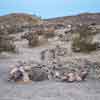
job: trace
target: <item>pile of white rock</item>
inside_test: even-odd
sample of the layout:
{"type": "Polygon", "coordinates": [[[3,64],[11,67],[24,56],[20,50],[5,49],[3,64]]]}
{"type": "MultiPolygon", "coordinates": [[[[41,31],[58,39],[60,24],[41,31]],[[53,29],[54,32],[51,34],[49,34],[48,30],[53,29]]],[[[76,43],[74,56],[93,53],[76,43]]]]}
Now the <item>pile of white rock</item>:
{"type": "Polygon", "coordinates": [[[9,74],[9,79],[7,80],[11,81],[20,82],[21,81],[25,82],[36,81],[40,81],[48,79],[48,76],[47,71],[46,71],[42,68],[41,67],[39,64],[40,63],[34,62],[33,62],[29,64],[24,62],[18,61],[17,64],[16,64],[12,66],[11,66],[9,74]]]}
{"type": "Polygon", "coordinates": [[[89,60],[77,59],[73,59],[69,61],[64,62],[59,59],[60,57],[61,59],[66,55],[67,51],[66,53],[66,48],[61,48],[61,47],[57,45],[55,48],[49,48],[42,51],[41,50],[40,56],[41,62],[32,61],[24,62],[20,61],[16,63],[18,64],[13,65],[10,70],[9,81],[14,81],[16,82],[21,81],[26,82],[35,81],[52,80],[57,80],[69,82],[81,81],[85,80],[88,75],[89,71],[89,68],[93,65],[94,67],[93,63],[91,66],[91,62],[87,61],[89,60]]]}
{"type": "Polygon", "coordinates": [[[72,69],[74,70],[67,71],[67,68],[66,70],[62,70],[62,68],[61,67],[57,67],[57,64],[55,63],[52,64],[51,69],[49,65],[49,68],[48,65],[44,65],[40,63],[36,62],[33,61],[32,63],[28,63],[28,64],[24,62],[23,64],[21,61],[19,62],[13,66],[11,68],[9,74],[10,72],[9,77],[8,81],[9,79],[9,81],[18,82],[29,82],[36,81],[51,80],[57,80],[69,82],[81,81],[85,80],[88,74],[88,71],[87,71],[83,69],[77,70],[79,71],[72,69]]]}
{"type": "Polygon", "coordinates": [[[57,80],[69,82],[82,81],[88,78],[93,78],[97,79],[99,78],[100,80],[100,62],[92,61],[91,59],[85,58],[74,57],[66,60],[66,56],[67,52],[66,48],[60,47],[62,46],[57,45],[56,47],[52,48],[48,48],[42,51],[41,50],[40,57],[41,60],[37,61],[32,61],[24,62],[20,61],[13,65],[10,69],[9,79],[8,79],[9,81],[20,82],[18,81],[27,82],[49,80],[57,80]]]}

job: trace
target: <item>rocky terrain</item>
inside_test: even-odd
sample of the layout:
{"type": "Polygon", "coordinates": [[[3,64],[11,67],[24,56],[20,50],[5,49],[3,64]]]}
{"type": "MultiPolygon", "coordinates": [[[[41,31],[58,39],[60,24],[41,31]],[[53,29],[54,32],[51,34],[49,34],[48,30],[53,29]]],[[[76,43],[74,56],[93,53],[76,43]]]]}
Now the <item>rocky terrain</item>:
{"type": "Polygon", "coordinates": [[[33,16],[29,14],[21,13],[11,13],[13,14],[9,14],[4,16],[0,16],[0,23],[3,24],[8,25],[6,24],[11,25],[12,25],[16,24],[17,26],[17,24],[22,25],[24,25],[31,24],[29,25],[36,24],[40,21],[40,18],[34,15],[33,16]]]}
{"type": "MultiPolygon", "coordinates": [[[[0,99],[3,100],[62,100],[99,100],[100,96],[100,89],[99,85],[100,81],[100,47],[99,49],[100,43],[100,25],[99,21],[100,17],[100,14],[80,14],[82,15],[75,16],[58,18],[52,19],[44,20],[40,23],[29,25],[25,25],[23,29],[25,30],[17,32],[14,31],[13,34],[9,34],[9,31],[5,29],[7,28],[2,28],[2,24],[1,24],[0,32],[1,38],[0,38],[4,43],[9,45],[11,43],[8,43],[5,38],[9,36],[8,40],[14,42],[10,42],[14,45],[15,52],[7,52],[7,50],[4,50],[9,47],[2,45],[2,43],[0,44],[0,48],[4,48],[1,52],[0,55],[0,87],[1,85],[0,94],[0,99]],[[12,82],[7,82],[8,78],[10,69],[10,66],[15,65],[18,61],[25,62],[29,65],[39,63],[37,64],[41,64],[35,67],[38,67],[42,65],[46,65],[45,69],[46,68],[51,71],[54,71],[52,67],[53,66],[55,66],[57,73],[58,71],[61,75],[65,70],[65,72],[69,72],[73,69],[77,71],[81,69],[81,68],[87,70],[88,72],[88,76],[87,76],[85,81],[68,83],[69,82],[61,82],[61,80],[57,80],[53,78],[51,80],[47,80],[38,82],[33,81],[32,83],[24,84],[19,84],[12,82]],[[76,44],[76,51],[73,51],[72,46],[74,39],[78,40],[79,45],[81,43],[79,42],[84,40],[85,37],[86,44],[87,42],[91,48],[93,46],[90,46],[90,45],[96,43],[96,48],[90,49],[89,47],[89,52],[84,52],[80,50],[80,46],[76,44]],[[84,30],[83,28],[77,29],[77,24],[82,27],[86,26],[85,31],[84,30]],[[54,54],[49,52],[50,50],[55,52],[54,54]],[[77,37],[80,33],[81,38],[77,37]],[[90,29],[86,31],[87,27],[90,29]],[[43,52],[45,52],[44,55],[43,54],[42,56],[43,52]],[[83,33],[88,33],[86,34],[83,33]],[[89,34],[91,33],[92,35],[89,34]],[[53,64],[51,63],[54,62],[53,64]]],[[[7,16],[13,16],[14,20],[19,20],[19,23],[26,22],[24,21],[20,21],[24,19],[23,18],[20,20],[15,17],[16,13],[15,15],[8,15],[1,18],[4,18],[4,21],[0,21],[3,23],[5,21],[6,24],[6,18],[10,18],[7,16]]],[[[84,45],[84,48],[87,49],[87,45],[84,45]]],[[[12,20],[10,21],[9,19],[10,25],[12,20]]],[[[28,23],[30,21],[28,20],[27,20],[28,23]]]]}
{"type": "Polygon", "coordinates": [[[66,25],[71,24],[71,25],[84,24],[92,24],[93,23],[100,24],[100,13],[85,13],[81,14],[73,16],[68,16],[53,18],[44,20],[48,23],[53,24],[62,24],[66,25]]]}

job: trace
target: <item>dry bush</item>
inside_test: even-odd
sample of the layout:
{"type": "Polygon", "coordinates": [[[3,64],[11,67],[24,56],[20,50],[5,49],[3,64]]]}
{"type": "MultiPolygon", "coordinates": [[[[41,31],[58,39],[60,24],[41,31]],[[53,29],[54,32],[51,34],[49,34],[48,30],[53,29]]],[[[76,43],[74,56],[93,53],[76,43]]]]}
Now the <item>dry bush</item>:
{"type": "Polygon", "coordinates": [[[0,41],[1,42],[0,45],[0,52],[4,51],[8,51],[15,52],[15,46],[9,41],[7,41],[3,40],[2,42],[0,41]]]}
{"type": "Polygon", "coordinates": [[[12,39],[11,41],[9,37],[5,38],[3,37],[5,36],[1,37],[0,35],[0,52],[4,51],[8,51],[15,52],[15,46],[12,41],[12,39]]]}
{"type": "Polygon", "coordinates": [[[40,45],[39,44],[39,40],[38,35],[34,34],[35,35],[31,37],[33,38],[29,39],[29,46],[33,46],[32,47],[40,45]]]}
{"type": "Polygon", "coordinates": [[[47,29],[49,30],[44,30],[43,34],[44,33],[43,35],[45,36],[43,37],[48,39],[49,38],[53,38],[55,35],[55,33],[53,29],[47,29]]]}
{"type": "Polygon", "coordinates": [[[53,38],[55,36],[54,31],[55,30],[46,30],[43,29],[39,30],[35,30],[31,32],[27,33],[26,33],[20,38],[25,39],[27,39],[30,47],[31,45],[32,47],[37,46],[43,43],[44,43],[45,40],[49,38],[53,38]],[[41,38],[43,39],[40,39],[41,38]]]}
{"type": "Polygon", "coordinates": [[[9,51],[14,52],[15,50],[15,46],[12,41],[12,40],[9,36],[7,31],[5,29],[1,29],[0,27],[0,52],[5,51],[9,51]]]}
{"type": "Polygon", "coordinates": [[[28,40],[28,42],[29,46],[33,46],[32,47],[40,45],[39,44],[39,38],[38,34],[35,33],[37,32],[29,32],[31,33],[27,33],[23,36],[21,37],[28,40]]]}

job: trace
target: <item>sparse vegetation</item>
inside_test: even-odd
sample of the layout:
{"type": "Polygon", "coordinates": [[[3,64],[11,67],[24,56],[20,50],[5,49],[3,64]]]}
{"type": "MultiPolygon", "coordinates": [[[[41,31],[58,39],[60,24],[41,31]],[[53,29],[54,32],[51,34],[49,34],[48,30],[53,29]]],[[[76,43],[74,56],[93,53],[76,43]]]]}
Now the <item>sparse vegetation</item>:
{"type": "Polygon", "coordinates": [[[34,46],[37,46],[41,44],[44,43],[45,40],[49,38],[53,38],[56,35],[54,34],[54,30],[51,30],[51,29],[50,30],[38,29],[38,30],[34,30],[34,31],[28,33],[25,33],[22,37],[23,39],[27,39],[28,40],[29,46],[35,47],[34,46]],[[40,39],[42,37],[42,39],[40,39]],[[41,37],[39,38],[39,37],[41,37]]]}

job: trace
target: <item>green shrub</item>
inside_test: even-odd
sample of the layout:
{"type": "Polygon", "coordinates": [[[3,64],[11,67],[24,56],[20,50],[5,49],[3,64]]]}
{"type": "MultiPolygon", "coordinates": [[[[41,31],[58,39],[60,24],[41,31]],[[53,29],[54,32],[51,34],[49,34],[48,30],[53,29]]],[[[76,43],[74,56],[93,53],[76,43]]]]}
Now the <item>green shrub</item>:
{"type": "Polygon", "coordinates": [[[78,27],[76,37],[73,38],[72,49],[74,52],[88,52],[88,53],[93,51],[96,50],[97,46],[97,44],[96,43],[92,43],[93,37],[95,33],[93,33],[93,32],[87,25],[83,25],[83,26],[78,27]]]}
{"type": "Polygon", "coordinates": [[[74,52],[85,52],[86,53],[87,52],[88,53],[96,50],[97,46],[97,44],[95,43],[93,44],[82,42],[75,40],[74,41],[72,45],[72,48],[74,52]]]}

